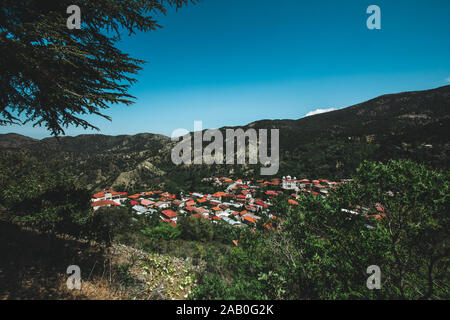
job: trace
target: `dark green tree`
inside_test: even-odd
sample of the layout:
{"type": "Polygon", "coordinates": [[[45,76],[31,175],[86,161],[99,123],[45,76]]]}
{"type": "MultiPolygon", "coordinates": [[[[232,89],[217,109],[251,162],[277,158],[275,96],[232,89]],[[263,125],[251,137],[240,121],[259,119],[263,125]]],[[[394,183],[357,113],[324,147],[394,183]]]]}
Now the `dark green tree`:
{"type": "Polygon", "coordinates": [[[239,237],[239,247],[233,247],[224,255],[207,258],[207,272],[199,276],[199,284],[192,298],[205,299],[379,299],[448,299],[450,290],[449,225],[449,174],[427,168],[420,164],[403,160],[384,163],[364,162],[355,175],[353,183],[344,184],[326,198],[305,194],[299,200],[300,206],[285,207],[280,200],[274,202],[274,211],[284,218],[279,230],[244,230],[239,237]],[[376,264],[381,269],[381,289],[369,290],[367,268],[376,264]],[[380,213],[375,206],[384,207],[384,214],[380,213]],[[343,211],[348,209],[359,214],[343,211]]]}
{"type": "Polygon", "coordinates": [[[131,212],[128,208],[122,207],[102,207],[94,212],[89,222],[90,223],[89,227],[91,238],[104,243],[108,246],[111,245],[112,241],[119,235],[130,231],[132,226],[131,212]]]}
{"type": "Polygon", "coordinates": [[[31,122],[35,125],[45,125],[54,137],[65,133],[63,129],[71,125],[97,129],[81,117],[87,114],[93,114],[111,119],[101,112],[112,104],[122,103],[128,105],[132,103],[134,98],[127,93],[130,86],[136,80],[131,76],[140,70],[144,61],[133,58],[116,47],[122,32],[127,32],[131,35],[137,31],[152,31],[160,27],[152,17],[156,14],[166,12],[166,5],[178,8],[193,0],[63,0],[59,1],[47,0],[1,0],[0,5],[0,86],[0,125],[31,122]],[[78,5],[81,10],[81,29],[68,29],[67,22],[69,15],[65,12],[70,5],[78,5]]]}
{"type": "Polygon", "coordinates": [[[292,249],[284,255],[293,257],[291,269],[295,275],[292,279],[291,288],[297,287],[298,291],[290,294],[306,298],[335,299],[353,299],[357,298],[386,299],[449,299],[449,283],[448,272],[450,265],[449,252],[449,174],[427,169],[422,165],[409,161],[390,161],[386,163],[365,162],[358,170],[353,183],[344,185],[326,199],[306,196],[300,202],[300,208],[283,226],[292,249]],[[370,265],[378,265],[381,270],[381,290],[367,290],[366,281],[369,276],[366,272],[370,265]],[[360,216],[341,211],[341,209],[360,210],[360,216]],[[384,207],[384,214],[380,214],[376,208],[377,203],[384,207]],[[365,213],[357,207],[365,207],[369,210],[365,213]]]}
{"type": "Polygon", "coordinates": [[[88,236],[87,230],[91,215],[90,199],[92,195],[86,190],[76,185],[65,168],[63,168],[61,163],[51,161],[45,165],[26,158],[18,154],[13,156],[0,159],[0,203],[6,210],[8,220],[29,226],[49,235],[59,234],[68,234],[79,238],[88,236]]]}
{"type": "Polygon", "coordinates": [[[214,234],[214,227],[212,223],[208,220],[201,217],[180,217],[177,225],[181,233],[181,237],[186,240],[201,241],[205,242],[213,240],[214,234]]]}

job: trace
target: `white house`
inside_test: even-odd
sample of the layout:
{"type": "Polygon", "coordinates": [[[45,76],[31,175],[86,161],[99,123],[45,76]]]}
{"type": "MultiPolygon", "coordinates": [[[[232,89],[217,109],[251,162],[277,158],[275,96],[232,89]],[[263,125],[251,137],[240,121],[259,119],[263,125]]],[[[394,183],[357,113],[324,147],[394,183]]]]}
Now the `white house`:
{"type": "Polygon", "coordinates": [[[292,178],[290,177],[292,176],[282,177],[282,188],[286,190],[295,190],[297,187],[297,179],[296,177],[292,178]]]}
{"type": "Polygon", "coordinates": [[[91,200],[92,202],[106,200],[110,200],[114,201],[120,205],[122,201],[126,200],[126,198],[123,193],[118,192],[111,190],[105,190],[94,194],[92,199],[91,200]]]}

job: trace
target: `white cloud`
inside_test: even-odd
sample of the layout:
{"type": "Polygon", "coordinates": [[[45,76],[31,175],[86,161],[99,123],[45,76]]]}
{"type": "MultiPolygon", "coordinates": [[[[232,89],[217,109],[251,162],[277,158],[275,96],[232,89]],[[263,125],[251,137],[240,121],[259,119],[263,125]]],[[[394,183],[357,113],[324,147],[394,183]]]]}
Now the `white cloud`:
{"type": "Polygon", "coordinates": [[[450,82],[450,77],[449,77],[445,79],[447,82],[450,82]]]}
{"type": "Polygon", "coordinates": [[[334,111],[338,109],[334,108],[329,108],[327,109],[317,109],[313,111],[308,112],[306,115],[306,117],[316,115],[318,114],[334,111]]]}

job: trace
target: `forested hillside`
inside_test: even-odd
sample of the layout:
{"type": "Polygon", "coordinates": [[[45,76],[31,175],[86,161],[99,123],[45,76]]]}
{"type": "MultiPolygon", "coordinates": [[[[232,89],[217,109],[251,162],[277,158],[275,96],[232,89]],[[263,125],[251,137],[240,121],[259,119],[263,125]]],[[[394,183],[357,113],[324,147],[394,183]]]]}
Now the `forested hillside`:
{"type": "MultiPolygon", "coordinates": [[[[425,164],[431,167],[448,169],[449,146],[450,102],[450,85],[432,90],[384,95],[363,103],[335,111],[294,120],[262,120],[246,125],[243,129],[280,129],[280,170],[277,176],[286,175],[336,179],[351,176],[362,160],[411,159],[425,164]]],[[[202,177],[214,175],[255,176],[259,174],[259,166],[186,166],[176,167],[171,161],[170,152],[174,144],[167,136],[145,133],[132,136],[81,135],[75,137],[49,138],[38,140],[14,134],[0,135],[0,146],[2,155],[19,152],[39,161],[44,161],[49,158],[62,160],[69,167],[76,180],[82,185],[92,190],[113,187],[129,190],[157,186],[163,186],[170,189],[187,189],[197,185],[202,177]]]]}

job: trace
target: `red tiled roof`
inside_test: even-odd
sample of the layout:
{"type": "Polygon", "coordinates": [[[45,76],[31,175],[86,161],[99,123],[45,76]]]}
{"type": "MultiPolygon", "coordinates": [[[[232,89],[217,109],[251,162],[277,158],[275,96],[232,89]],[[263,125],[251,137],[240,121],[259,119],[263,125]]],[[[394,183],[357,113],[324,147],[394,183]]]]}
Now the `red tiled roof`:
{"type": "Polygon", "coordinates": [[[92,207],[106,206],[110,205],[119,206],[121,206],[115,202],[111,200],[100,200],[92,203],[91,204],[92,207]]]}
{"type": "Polygon", "coordinates": [[[155,204],[155,202],[147,199],[143,199],[145,200],[141,200],[141,204],[144,206],[147,206],[155,204]]]}
{"type": "Polygon", "coordinates": [[[224,192],[217,192],[212,195],[214,197],[220,197],[228,195],[224,192]]]}
{"type": "Polygon", "coordinates": [[[112,196],[117,195],[122,195],[122,193],[114,191],[115,190],[104,190],[106,191],[102,191],[94,194],[93,197],[93,198],[97,198],[96,199],[105,197],[106,192],[107,193],[111,193],[112,196]]]}
{"type": "Polygon", "coordinates": [[[170,209],[166,209],[168,210],[163,210],[162,213],[169,218],[173,218],[178,216],[178,214],[172,210],[170,209]]]}
{"type": "Polygon", "coordinates": [[[262,201],[259,200],[254,202],[255,204],[264,207],[262,208],[267,208],[268,206],[267,204],[262,201]]]}
{"type": "Polygon", "coordinates": [[[253,218],[249,216],[245,216],[244,219],[245,220],[246,220],[252,223],[256,223],[256,220],[253,218]]]}

